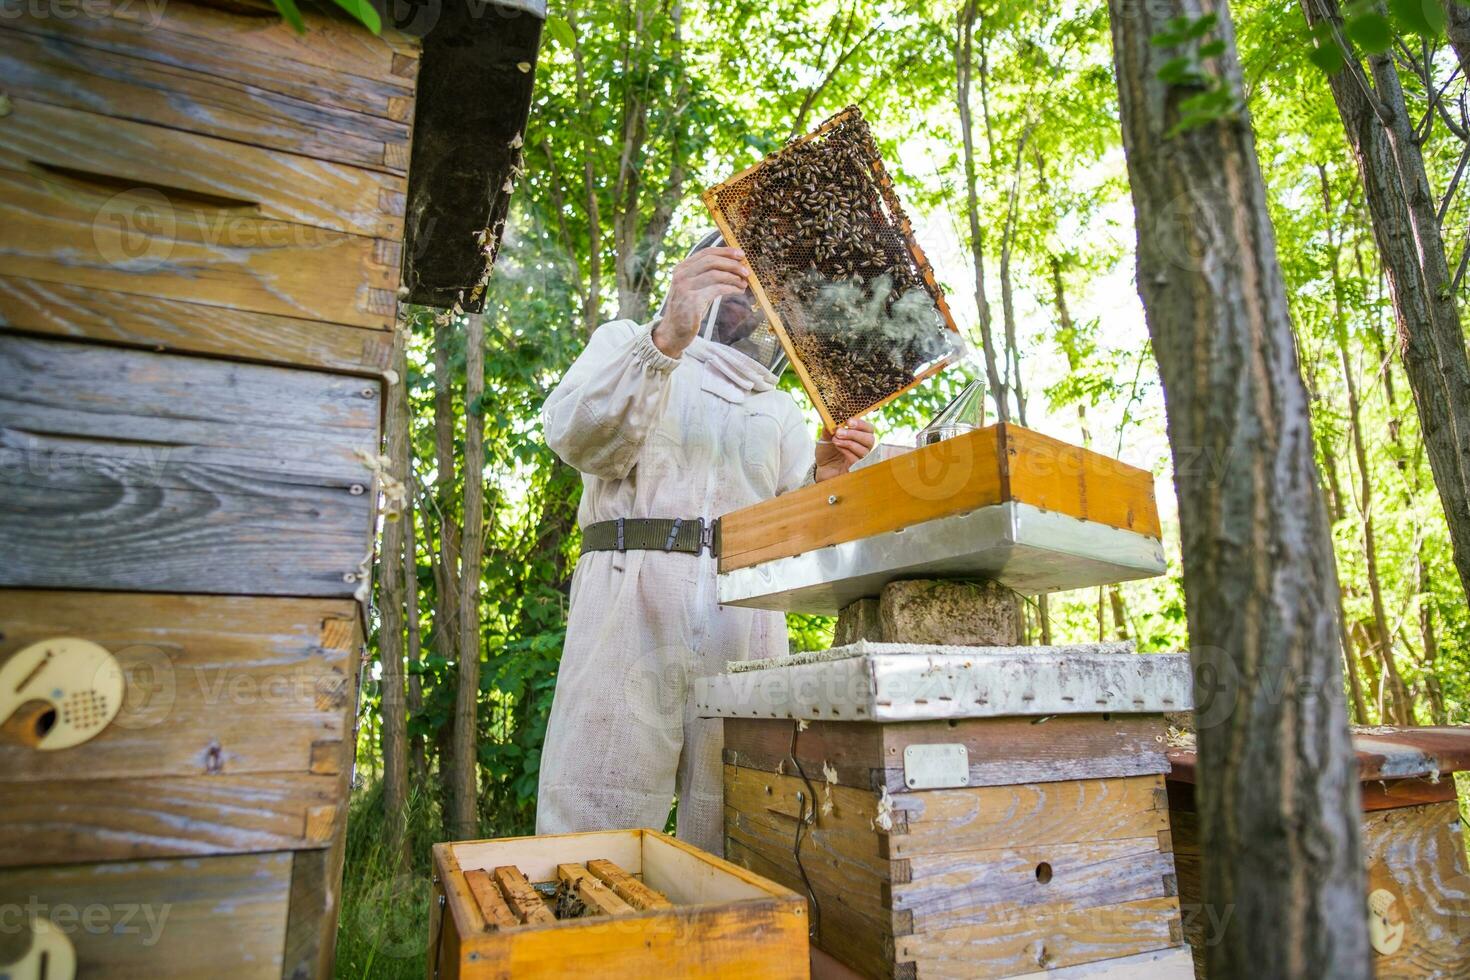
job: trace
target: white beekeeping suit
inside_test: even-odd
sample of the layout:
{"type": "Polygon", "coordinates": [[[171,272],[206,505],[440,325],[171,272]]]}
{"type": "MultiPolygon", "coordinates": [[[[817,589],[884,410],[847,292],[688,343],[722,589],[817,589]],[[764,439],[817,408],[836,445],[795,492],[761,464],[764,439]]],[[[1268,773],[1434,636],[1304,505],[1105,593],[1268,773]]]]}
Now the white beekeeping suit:
{"type": "MultiPolygon", "coordinates": [[[[633,550],[588,552],[579,559],[573,579],[567,633],[540,769],[537,833],[664,826],[673,796],[678,793],[677,835],[696,846],[722,854],[721,722],[696,718],[691,710],[692,678],[722,672],[725,661],[783,655],[788,648],[783,614],[720,606],[716,599],[716,560],[709,555],[633,550]]],[[[678,359],[662,354],[651,338],[652,325],[623,320],[603,324],[544,405],[543,422],[548,445],[583,474],[580,526],[621,518],[714,518],[798,487],[812,478],[815,443],[792,396],[776,388],[776,375],[750,356],[715,339],[714,315],[678,359]]]]}

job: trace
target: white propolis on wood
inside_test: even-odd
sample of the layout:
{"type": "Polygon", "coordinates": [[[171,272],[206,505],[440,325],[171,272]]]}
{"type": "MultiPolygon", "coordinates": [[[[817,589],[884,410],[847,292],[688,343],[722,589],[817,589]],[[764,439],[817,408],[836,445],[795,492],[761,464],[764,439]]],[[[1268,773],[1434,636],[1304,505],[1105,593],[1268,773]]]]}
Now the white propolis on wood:
{"type": "Polygon", "coordinates": [[[1192,678],[1187,654],[1141,654],[1121,652],[1112,644],[1039,647],[957,647],[860,642],[831,652],[832,659],[810,662],[773,663],[765,668],[700,678],[695,681],[696,709],[701,716],[869,721],[908,721],[1117,712],[1158,714],[1192,709],[1192,678]]]}

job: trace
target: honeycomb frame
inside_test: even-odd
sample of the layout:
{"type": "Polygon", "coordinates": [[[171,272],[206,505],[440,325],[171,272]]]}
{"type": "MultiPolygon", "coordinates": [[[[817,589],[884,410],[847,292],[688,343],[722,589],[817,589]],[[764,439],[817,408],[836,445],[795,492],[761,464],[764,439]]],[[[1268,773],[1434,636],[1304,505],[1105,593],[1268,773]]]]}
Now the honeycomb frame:
{"type": "Polygon", "coordinates": [[[859,417],[886,405],[959,359],[956,347],[869,403],[847,411],[834,411],[838,408],[852,409],[817,379],[798,345],[796,334],[783,316],[782,307],[791,312],[791,301],[784,298],[796,292],[788,286],[795,268],[779,269],[763,259],[763,243],[749,233],[750,191],[760,177],[812,142],[829,137],[842,127],[854,134],[854,149],[866,171],[866,184],[877,207],[870,210],[866,219],[876,238],[888,246],[886,254],[894,259],[889,268],[927,293],[937,317],[935,325],[953,333],[957,342],[960,333],[926,256],[913,235],[912,228],[858,107],[850,105],[805,135],[792,140],[775,153],[704,191],[702,198],[727,244],[743,249],[753,274],[752,292],[773,327],[804,388],[820,414],[825,429],[830,433],[848,418],[859,417]],[[894,254],[895,244],[903,254],[894,254]]]}

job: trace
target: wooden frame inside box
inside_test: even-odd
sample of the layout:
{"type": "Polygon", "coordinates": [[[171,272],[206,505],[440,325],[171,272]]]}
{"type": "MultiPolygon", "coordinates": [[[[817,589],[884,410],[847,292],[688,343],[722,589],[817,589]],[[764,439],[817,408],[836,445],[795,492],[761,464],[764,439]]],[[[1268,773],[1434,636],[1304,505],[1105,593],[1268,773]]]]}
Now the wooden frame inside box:
{"type": "Polygon", "coordinates": [[[793,891],[655,830],[634,829],[438,844],[433,847],[434,895],[430,925],[429,976],[443,978],[524,976],[657,969],[664,976],[757,976],[798,980],[809,976],[806,899],[793,891]],[[600,860],[609,862],[668,899],[670,906],[498,927],[489,921],[466,876],[513,866],[531,883],[557,882],[559,865],[584,865],[600,860]]]}

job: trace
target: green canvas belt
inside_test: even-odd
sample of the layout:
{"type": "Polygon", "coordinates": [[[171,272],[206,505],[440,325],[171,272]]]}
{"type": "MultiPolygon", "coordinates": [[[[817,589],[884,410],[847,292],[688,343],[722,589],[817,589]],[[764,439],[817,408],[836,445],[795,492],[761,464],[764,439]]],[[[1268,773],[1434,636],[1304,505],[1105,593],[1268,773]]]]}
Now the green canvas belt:
{"type": "Polygon", "coordinates": [[[719,555],[719,521],[705,522],[702,518],[690,519],[619,519],[590,524],[583,532],[581,552],[645,550],[685,553],[698,555],[707,549],[713,558],[719,555]]]}

